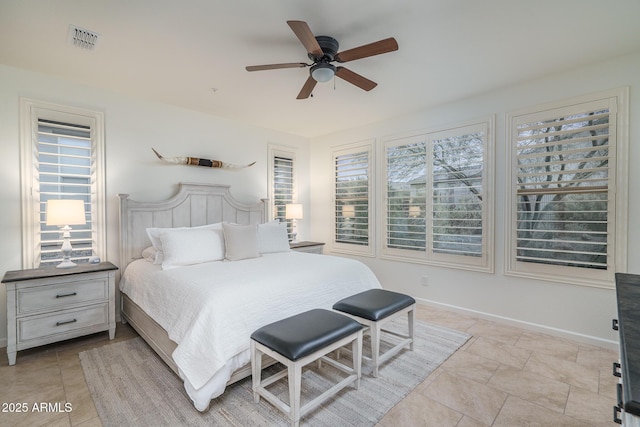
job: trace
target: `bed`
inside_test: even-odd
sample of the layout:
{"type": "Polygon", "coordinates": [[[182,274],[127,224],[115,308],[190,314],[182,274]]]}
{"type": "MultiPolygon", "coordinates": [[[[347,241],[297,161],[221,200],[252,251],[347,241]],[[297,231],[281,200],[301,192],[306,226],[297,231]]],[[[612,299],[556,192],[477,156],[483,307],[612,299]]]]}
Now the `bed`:
{"type": "Polygon", "coordinates": [[[197,410],[205,411],[211,400],[221,395],[226,386],[250,375],[249,356],[249,336],[252,331],[265,324],[314,308],[330,308],[334,302],[345,297],[380,285],[370,269],[361,263],[350,259],[290,251],[286,239],[282,242],[282,225],[267,221],[267,200],[261,200],[254,204],[240,203],[232,197],[229,186],[205,184],[180,184],[177,193],[167,200],[159,202],[136,202],[124,194],[120,194],[120,261],[123,274],[120,282],[122,319],[130,324],[171,369],[183,379],[185,389],[197,410]],[[164,261],[157,262],[156,237],[148,229],[160,233],[164,247],[164,261]],[[194,263],[190,257],[203,257],[194,263]],[[225,252],[220,260],[219,250],[225,252]]]}

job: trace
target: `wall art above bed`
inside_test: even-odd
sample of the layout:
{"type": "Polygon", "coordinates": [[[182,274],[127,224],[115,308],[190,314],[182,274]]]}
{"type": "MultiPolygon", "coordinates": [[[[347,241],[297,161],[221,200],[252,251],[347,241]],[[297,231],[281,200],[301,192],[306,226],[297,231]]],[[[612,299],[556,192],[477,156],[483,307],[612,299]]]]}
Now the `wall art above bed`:
{"type": "Polygon", "coordinates": [[[179,164],[199,166],[214,168],[231,169],[238,169],[250,167],[256,163],[255,161],[249,164],[245,165],[236,165],[229,163],[224,162],[217,160],[212,160],[193,157],[165,157],[160,154],[152,147],[152,150],[160,160],[172,164],[179,164]]]}

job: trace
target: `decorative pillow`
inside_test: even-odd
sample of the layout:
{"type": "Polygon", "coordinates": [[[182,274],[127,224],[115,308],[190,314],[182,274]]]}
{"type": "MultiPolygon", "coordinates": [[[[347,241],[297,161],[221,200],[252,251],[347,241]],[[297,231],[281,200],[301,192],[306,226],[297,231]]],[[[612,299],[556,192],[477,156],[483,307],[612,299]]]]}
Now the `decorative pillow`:
{"type": "Polygon", "coordinates": [[[192,227],[163,228],[159,228],[155,227],[146,229],[147,234],[154,248],[161,252],[163,251],[162,245],[160,237],[164,232],[171,231],[179,230],[202,229],[222,229],[221,223],[217,223],[213,224],[209,224],[200,226],[192,227]]]}
{"type": "Polygon", "coordinates": [[[225,255],[224,248],[224,239],[222,230],[210,228],[196,228],[192,229],[164,231],[160,236],[163,249],[163,259],[162,266],[163,270],[169,269],[181,266],[223,260],[225,255]]]}
{"type": "Polygon", "coordinates": [[[157,265],[161,265],[163,261],[163,254],[154,247],[153,246],[149,246],[143,250],[141,254],[143,258],[147,261],[157,265]]]}
{"type": "Polygon", "coordinates": [[[226,223],[222,224],[224,234],[226,253],[225,255],[226,259],[233,261],[251,258],[255,258],[261,256],[258,250],[257,237],[257,225],[241,225],[226,223]]]}
{"type": "Polygon", "coordinates": [[[257,229],[258,249],[260,254],[290,251],[287,229],[287,224],[276,221],[272,221],[264,224],[259,224],[257,229]]]}

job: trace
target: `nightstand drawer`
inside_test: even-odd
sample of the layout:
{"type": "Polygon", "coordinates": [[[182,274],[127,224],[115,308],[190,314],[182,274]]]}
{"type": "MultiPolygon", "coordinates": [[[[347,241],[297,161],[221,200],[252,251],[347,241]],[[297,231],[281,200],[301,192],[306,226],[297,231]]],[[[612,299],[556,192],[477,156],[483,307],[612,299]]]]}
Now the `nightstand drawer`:
{"type": "Polygon", "coordinates": [[[76,304],[82,303],[104,301],[109,298],[109,286],[106,278],[101,278],[88,281],[82,280],[75,282],[68,282],[61,284],[28,288],[17,290],[17,315],[40,311],[72,306],[76,304]]]}
{"type": "Polygon", "coordinates": [[[65,310],[46,315],[37,316],[33,316],[17,320],[17,329],[18,343],[26,341],[60,334],[79,329],[102,325],[108,325],[109,321],[109,303],[102,304],[78,309],[65,310]]]}

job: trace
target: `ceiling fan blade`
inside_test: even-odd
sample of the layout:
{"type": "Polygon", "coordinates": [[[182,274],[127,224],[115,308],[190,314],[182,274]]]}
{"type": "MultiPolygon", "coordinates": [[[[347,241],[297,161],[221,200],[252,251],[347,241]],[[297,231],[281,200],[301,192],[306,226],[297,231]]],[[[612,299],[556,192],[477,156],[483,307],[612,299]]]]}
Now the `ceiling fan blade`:
{"type": "Polygon", "coordinates": [[[386,53],[398,50],[398,45],[396,40],[392,37],[372,43],[351,49],[339,53],[335,56],[335,60],[342,63],[372,56],[386,53]]]}
{"type": "Polygon", "coordinates": [[[336,76],[366,91],[370,91],[378,85],[374,82],[344,67],[338,66],[336,72],[336,76]]]}
{"type": "Polygon", "coordinates": [[[313,55],[317,57],[322,57],[324,54],[320,46],[311,30],[306,22],[302,21],[297,21],[293,20],[291,21],[287,21],[287,23],[299,39],[304,46],[308,53],[313,55]]]}
{"type": "Polygon", "coordinates": [[[304,99],[308,98],[311,94],[317,82],[310,76],[309,76],[300,92],[299,93],[296,99],[304,99]]]}
{"type": "Polygon", "coordinates": [[[249,66],[245,67],[247,71],[253,71],[270,70],[274,69],[293,68],[300,68],[307,67],[309,64],[301,63],[283,63],[279,64],[273,64],[263,65],[249,66]]]}

